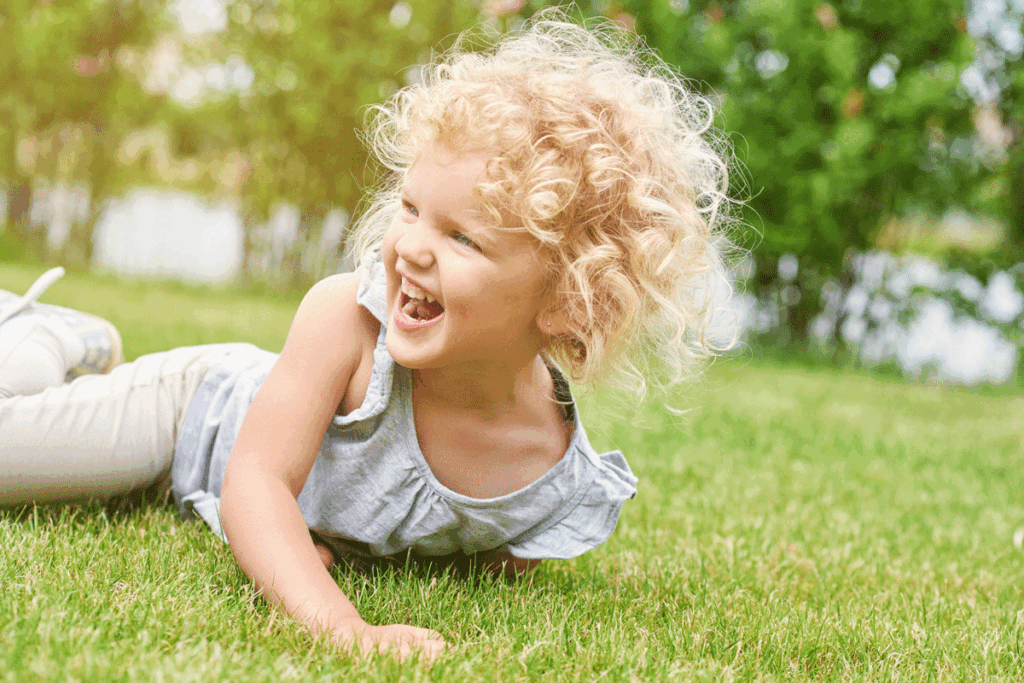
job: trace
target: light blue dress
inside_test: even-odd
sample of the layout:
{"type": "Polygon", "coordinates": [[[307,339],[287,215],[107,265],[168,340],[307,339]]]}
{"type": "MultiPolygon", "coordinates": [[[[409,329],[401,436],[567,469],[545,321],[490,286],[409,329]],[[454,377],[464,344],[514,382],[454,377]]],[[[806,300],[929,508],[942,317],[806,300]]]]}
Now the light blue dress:
{"type": "MultiPolygon", "coordinates": [[[[567,405],[567,417],[574,425],[565,456],[543,476],[520,490],[492,499],[475,499],[452,491],[436,480],[420,449],[413,421],[411,371],[393,362],[385,346],[386,314],[383,267],[378,260],[363,266],[357,300],[381,322],[370,382],[362,405],[347,415],[333,417],[297,503],[309,528],[320,538],[350,539],[376,556],[395,556],[408,550],[427,557],[499,549],[525,559],[564,559],[577,556],[603,543],[614,529],[623,503],[635,495],[637,481],[620,451],[597,454],[588,441],[573,404],[567,405]]],[[[245,344],[228,354],[209,371],[189,407],[175,453],[172,471],[172,492],[183,515],[202,519],[223,539],[219,515],[219,497],[228,458],[249,405],[278,355],[245,344]]],[[[563,375],[552,367],[557,392],[572,401],[563,375]]]]}

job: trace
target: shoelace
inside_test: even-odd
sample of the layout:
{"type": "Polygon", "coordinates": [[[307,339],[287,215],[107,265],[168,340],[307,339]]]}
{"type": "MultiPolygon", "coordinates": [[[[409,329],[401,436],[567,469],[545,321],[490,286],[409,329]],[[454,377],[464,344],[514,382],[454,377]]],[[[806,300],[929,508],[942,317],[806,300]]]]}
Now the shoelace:
{"type": "Polygon", "coordinates": [[[10,310],[0,313],[0,324],[25,310],[30,306],[55,282],[65,274],[65,269],[62,267],[55,267],[42,274],[30,287],[25,294],[14,305],[10,310]]]}

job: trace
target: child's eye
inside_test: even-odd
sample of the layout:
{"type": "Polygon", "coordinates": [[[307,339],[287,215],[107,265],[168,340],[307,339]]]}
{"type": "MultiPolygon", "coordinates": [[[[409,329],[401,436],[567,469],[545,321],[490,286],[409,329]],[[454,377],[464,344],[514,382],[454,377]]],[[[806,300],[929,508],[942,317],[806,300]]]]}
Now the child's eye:
{"type": "Polygon", "coordinates": [[[409,202],[405,200],[402,200],[403,207],[407,212],[413,216],[418,217],[418,209],[409,202]]]}
{"type": "Polygon", "coordinates": [[[460,243],[466,246],[476,249],[477,251],[481,251],[480,247],[463,233],[455,231],[457,232],[453,232],[453,238],[460,243]]]}

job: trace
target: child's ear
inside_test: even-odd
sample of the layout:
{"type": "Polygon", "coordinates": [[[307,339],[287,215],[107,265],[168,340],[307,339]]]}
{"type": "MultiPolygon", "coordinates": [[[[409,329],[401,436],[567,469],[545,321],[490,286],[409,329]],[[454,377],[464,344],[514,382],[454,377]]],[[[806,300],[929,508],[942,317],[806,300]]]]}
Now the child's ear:
{"type": "Polygon", "coordinates": [[[539,314],[536,319],[536,323],[539,330],[547,336],[552,337],[567,334],[569,330],[562,313],[549,310],[545,310],[539,314]]]}

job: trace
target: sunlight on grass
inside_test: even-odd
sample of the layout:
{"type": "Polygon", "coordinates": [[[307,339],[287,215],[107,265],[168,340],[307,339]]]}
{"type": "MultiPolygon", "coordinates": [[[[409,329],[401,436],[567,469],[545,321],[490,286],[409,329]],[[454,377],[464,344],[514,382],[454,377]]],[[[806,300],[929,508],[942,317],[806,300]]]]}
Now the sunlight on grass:
{"type": "MultiPolygon", "coordinates": [[[[754,680],[1013,681],[1024,678],[1024,552],[1014,538],[1023,528],[1024,399],[935,386],[915,386],[849,372],[782,368],[731,358],[714,366],[703,390],[673,404],[696,409],[680,419],[651,401],[638,407],[599,393],[581,402],[597,449],[621,448],[640,478],[638,498],[626,505],[616,533],[605,546],[572,562],[548,562],[521,583],[395,572],[369,579],[339,572],[338,581],[368,621],[402,621],[439,630],[457,648],[433,665],[387,659],[359,662],[331,649],[258,601],[226,548],[200,525],[183,523],[172,508],[159,502],[31,509],[0,512],[0,681],[219,680],[244,681],[367,680],[754,680]]],[[[243,340],[278,350],[297,300],[142,284],[74,274],[54,286],[43,300],[82,308],[111,318],[123,332],[129,357],[178,345],[243,340]]],[[[0,265],[0,287],[23,292],[39,271],[0,265]]]]}

